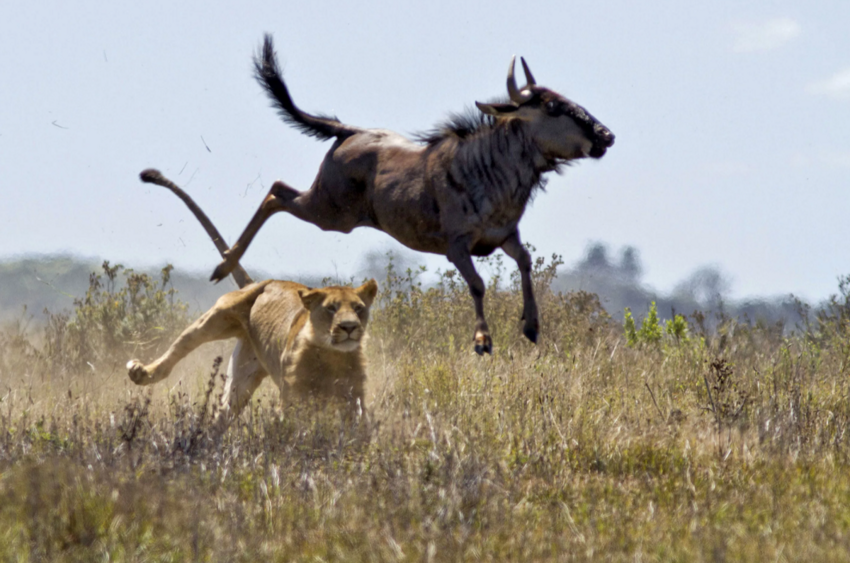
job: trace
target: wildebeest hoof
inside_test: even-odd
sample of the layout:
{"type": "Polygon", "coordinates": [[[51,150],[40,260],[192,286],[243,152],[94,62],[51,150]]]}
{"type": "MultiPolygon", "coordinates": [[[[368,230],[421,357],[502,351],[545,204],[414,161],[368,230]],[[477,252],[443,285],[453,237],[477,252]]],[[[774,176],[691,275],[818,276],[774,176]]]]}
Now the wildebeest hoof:
{"type": "Polygon", "coordinates": [[[132,360],[127,363],[128,375],[133,382],[138,385],[144,384],[150,377],[143,364],[138,360],[132,360]]]}
{"type": "Polygon", "coordinates": [[[228,262],[227,260],[224,260],[216,267],[209,280],[217,283],[219,282],[229,275],[233,268],[228,262]]]}
{"type": "Polygon", "coordinates": [[[485,352],[492,355],[492,341],[489,335],[478,333],[480,334],[476,334],[474,348],[475,352],[479,355],[483,355],[485,352]]]}
{"type": "Polygon", "coordinates": [[[492,355],[492,344],[476,344],[474,348],[475,352],[479,355],[483,355],[485,352],[492,355]]]}
{"type": "Polygon", "coordinates": [[[538,329],[535,327],[524,327],[523,332],[524,336],[533,343],[536,344],[538,336],[538,329]]]}

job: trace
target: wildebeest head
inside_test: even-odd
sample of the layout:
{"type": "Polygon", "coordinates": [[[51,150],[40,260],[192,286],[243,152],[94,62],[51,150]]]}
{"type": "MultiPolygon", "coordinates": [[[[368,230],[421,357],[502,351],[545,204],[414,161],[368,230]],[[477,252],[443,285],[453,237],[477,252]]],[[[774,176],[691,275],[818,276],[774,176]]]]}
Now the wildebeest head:
{"type": "Polygon", "coordinates": [[[518,88],[514,77],[515,57],[513,57],[508,71],[507,84],[510,103],[475,103],[483,113],[499,118],[508,119],[520,119],[528,124],[531,135],[546,157],[550,159],[563,161],[586,157],[601,158],[614,143],[615,135],[581,106],[561,95],[545,87],[538,86],[525,60],[521,59],[527,83],[522,89],[518,88]]]}

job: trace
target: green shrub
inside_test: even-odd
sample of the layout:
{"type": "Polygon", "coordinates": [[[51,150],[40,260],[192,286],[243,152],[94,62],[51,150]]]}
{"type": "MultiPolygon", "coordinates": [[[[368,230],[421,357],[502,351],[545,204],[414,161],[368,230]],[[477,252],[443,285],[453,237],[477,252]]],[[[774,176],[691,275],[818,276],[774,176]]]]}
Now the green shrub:
{"type": "Polygon", "coordinates": [[[686,319],[682,315],[676,314],[673,319],[666,320],[666,327],[665,332],[676,340],[677,343],[683,342],[688,340],[688,324],[686,319]]]}
{"type": "Polygon", "coordinates": [[[639,338],[636,326],[636,323],[629,307],[624,308],[624,333],[627,340],[627,344],[632,347],[636,346],[639,342],[639,338]]]}

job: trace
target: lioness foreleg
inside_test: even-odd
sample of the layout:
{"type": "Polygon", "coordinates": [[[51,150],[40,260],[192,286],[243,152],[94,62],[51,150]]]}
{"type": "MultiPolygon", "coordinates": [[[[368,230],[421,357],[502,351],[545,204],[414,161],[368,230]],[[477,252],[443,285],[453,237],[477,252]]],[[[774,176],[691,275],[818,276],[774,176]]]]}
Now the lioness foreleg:
{"type": "Polygon", "coordinates": [[[175,365],[193,350],[207,342],[241,336],[244,332],[241,325],[229,310],[220,308],[218,304],[204,314],[181,333],[181,334],[161,357],[146,366],[136,358],[127,363],[129,378],[138,385],[148,385],[156,383],[168,377],[175,365]]]}

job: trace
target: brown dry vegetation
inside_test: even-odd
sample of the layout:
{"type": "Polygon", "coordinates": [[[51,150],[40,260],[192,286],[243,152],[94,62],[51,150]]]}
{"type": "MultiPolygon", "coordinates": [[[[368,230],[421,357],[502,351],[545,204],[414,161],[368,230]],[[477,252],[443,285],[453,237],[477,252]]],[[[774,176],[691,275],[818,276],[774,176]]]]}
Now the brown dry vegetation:
{"type": "Polygon", "coordinates": [[[847,288],[795,335],[783,335],[781,329],[720,319],[717,334],[702,334],[696,321],[687,332],[640,331],[632,343],[589,293],[555,294],[549,290],[557,262],[536,264],[535,277],[542,315],[542,342],[535,347],[521,337],[518,318],[522,305],[515,278],[505,279],[496,259],[486,305],[497,351],[493,357],[477,358],[469,349],[471,309],[465,284],[450,272],[442,275],[438,287],[422,289],[414,273],[389,272],[371,326],[370,356],[371,397],[369,418],[353,429],[338,414],[310,405],[282,410],[269,383],[248,413],[220,438],[206,432],[221,385],[211,360],[229,347],[208,347],[158,388],[133,387],[120,365],[139,347],[152,356],[186,316],[151,279],[141,279],[135,300],[112,289],[79,304],[75,318],[55,318],[44,334],[15,324],[0,332],[0,561],[441,561],[474,560],[842,561],[850,559],[850,413],[847,372],[850,353],[847,288]],[[124,311],[116,323],[106,311],[124,311]]]}

